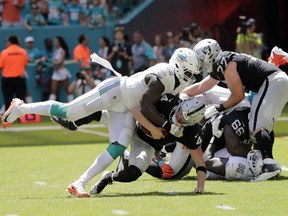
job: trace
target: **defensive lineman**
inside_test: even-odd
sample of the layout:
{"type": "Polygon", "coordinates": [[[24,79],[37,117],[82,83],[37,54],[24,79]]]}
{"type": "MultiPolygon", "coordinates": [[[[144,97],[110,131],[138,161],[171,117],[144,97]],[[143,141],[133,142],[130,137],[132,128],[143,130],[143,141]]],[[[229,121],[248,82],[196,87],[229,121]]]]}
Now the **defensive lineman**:
{"type": "MultiPolygon", "coordinates": [[[[108,79],[100,83],[97,87],[67,104],[53,101],[25,104],[20,99],[14,99],[2,118],[2,126],[5,128],[9,127],[16,119],[25,114],[36,114],[59,117],[71,120],[76,120],[92,114],[98,111],[107,110],[110,143],[107,149],[100,155],[96,159],[92,165],[80,178],[80,179],[69,186],[68,190],[76,196],[90,196],[85,191],[85,186],[90,179],[104,170],[120,155],[124,152],[129,143],[135,128],[135,121],[131,112],[132,111],[137,120],[151,132],[153,137],[159,139],[163,136],[161,127],[173,134],[177,136],[181,136],[183,128],[175,124],[170,124],[164,119],[160,115],[155,106],[156,102],[160,99],[161,95],[168,93],[175,95],[195,81],[194,74],[199,74],[199,61],[197,55],[191,50],[187,48],[180,48],[176,50],[168,63],[160,63],[147,69],[146,71],[135,74],[129,77],[116,77],[108,79]],[[146,118],[139,111],[140,106],[146,118]],[[156,126],[156,127],[150,122],[151,120],[156,126]],[[146,119],[149,117],[150,121],[146,119]]],[[[91,57],[93,61],[111,69],[117,76],[118,74],[107,61],[94,54],[91,57]]]]}

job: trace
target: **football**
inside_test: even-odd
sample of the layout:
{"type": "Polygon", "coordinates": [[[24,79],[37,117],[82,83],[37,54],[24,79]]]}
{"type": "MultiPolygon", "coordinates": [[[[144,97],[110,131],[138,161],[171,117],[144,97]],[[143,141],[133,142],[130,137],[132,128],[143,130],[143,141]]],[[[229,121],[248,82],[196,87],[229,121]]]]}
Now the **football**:
{"type": "MultiPolygon", "coordinates": [[[[141,124],[141,130],[147,135],[151,137],[152,137],[150,131],[143,126],[141,124]]],[[[165,137],[170,133],[165,130],[162,131],[162,132],[165,137]]]]}

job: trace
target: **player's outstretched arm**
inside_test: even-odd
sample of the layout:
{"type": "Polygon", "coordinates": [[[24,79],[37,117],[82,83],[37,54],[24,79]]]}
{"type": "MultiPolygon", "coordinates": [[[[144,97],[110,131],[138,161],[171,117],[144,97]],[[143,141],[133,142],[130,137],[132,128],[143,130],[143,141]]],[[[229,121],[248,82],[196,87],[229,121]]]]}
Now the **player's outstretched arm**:
{"type": "Polygon", "coordinates": [[[196,193],[204,193],[204,189],[206,174],[206,168],[201,147],[201,146],[194,150],[192,148],[190,151],[191,156],[193,160],[196,165],[196,170],[198,179],[197,184],[197,186],[194,191],[196,193]]]}

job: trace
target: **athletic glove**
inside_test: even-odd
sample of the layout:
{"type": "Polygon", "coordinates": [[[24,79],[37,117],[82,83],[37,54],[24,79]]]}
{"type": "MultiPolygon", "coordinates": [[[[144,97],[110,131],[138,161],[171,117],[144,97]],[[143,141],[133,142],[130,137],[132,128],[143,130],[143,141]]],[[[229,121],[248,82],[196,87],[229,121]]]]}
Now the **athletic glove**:
{"type": "Polygon", "coordinates": [[[218,105],[217,103],[217,105],[213,105],[206,108],[205,112],[204,116],[205,114],[205,119],[208,119],[217,114],[225,110],[224,106],[223,105],[223,104],[218,105]]]}
{"type": "Polygon", "coordinates": [[[219,128],[220,122],[221,124],[221,119],[223,116],[224,115],[220,115],[216,117],[212,120],[212,132],[215,137],[220,138],[222,135],[224,131],[224,128],[219,128]]]}
{"type": "Polygon", "coordinates": [[[163,179],[167,179],[172,177],[174,172],[173,171],[172,167],[168,164],[167,164],[163,161],[159,161],[158,164],[160,167],[162,171],[162,177],[163,179]]]}
{"type": "Polygon", "coordinates": [[[162,126],[162,128],[166,129],[164,130],[171,132],[169,133],[176,137],[182,137],[183,135],[183,133],[184,127],[183,127],[179,124],[171,124],[167,121],[165,121],[165,122],[162,126]]]}

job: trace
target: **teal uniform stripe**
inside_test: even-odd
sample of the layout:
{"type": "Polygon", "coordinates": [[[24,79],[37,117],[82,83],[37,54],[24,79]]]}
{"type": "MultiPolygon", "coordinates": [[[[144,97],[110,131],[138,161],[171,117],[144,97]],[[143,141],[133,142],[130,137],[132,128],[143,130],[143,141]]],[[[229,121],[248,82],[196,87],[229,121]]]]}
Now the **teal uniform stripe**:
{"type": "Polygon", "coordinates": [[[92,100],[102,95],[112,89],[120,85],[120,81],[117,82],[100,90],[99,91],[97,94],[94,94],[82,100],[77,103],[70,105],[69,104],[69,108],[74,108],[72,107],[78,106],[79,103],[83,104],[92,100]]]}

